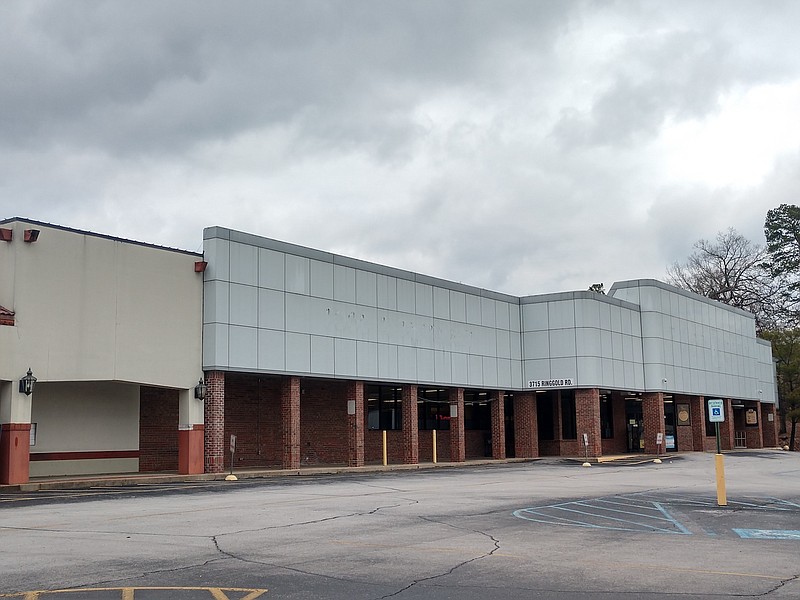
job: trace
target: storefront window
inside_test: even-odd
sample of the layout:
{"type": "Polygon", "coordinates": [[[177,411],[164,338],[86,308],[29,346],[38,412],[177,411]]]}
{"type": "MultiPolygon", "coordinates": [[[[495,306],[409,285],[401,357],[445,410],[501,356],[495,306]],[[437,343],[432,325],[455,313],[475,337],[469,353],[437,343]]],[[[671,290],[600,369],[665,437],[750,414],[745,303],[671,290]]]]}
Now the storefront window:
{"type": "Polygon", "coordinates": [[[450,429],[450,413],[449,392],[445,389],[430,388],[432,389],[418,389],[418,414],[419,430],[446,430],[450,429]]]}
{"type": "Polygon", "coordinates": [[[402,393],[401,388],[388,386],[367,386],[367,401],[368,429],[375,430],[402,430],[401,406],[402,402],[402,393]]]}
{"type": "Polygon", "coordinates": [[[577,424],[575,399],[573,390],[565,390],[560,392],[561,398],[562,435],[562,439],[566,440],[577,439],[577,424]]]}
{"type": "Polygon", "coordinates": [[[600,405],[601,433],[601,439],[612,439],[614,436],[612,400],[610,396],[601,396],[600,405]]]}
{"type": "Polygon", "coordinates": [[[555,425],[554,394],[551,392],[546,392],[544,393],[538,393],[536,397],[537,403],[537,413],[538,435],[540,440],[555,440],[555,425]]]}
{"type": "Polygon", "coordinates": [[[465,394],[465,406],[464,410],[465,424],[465,430],[491,430],[491,413],[487,392],[467,391],[465,394]]]}

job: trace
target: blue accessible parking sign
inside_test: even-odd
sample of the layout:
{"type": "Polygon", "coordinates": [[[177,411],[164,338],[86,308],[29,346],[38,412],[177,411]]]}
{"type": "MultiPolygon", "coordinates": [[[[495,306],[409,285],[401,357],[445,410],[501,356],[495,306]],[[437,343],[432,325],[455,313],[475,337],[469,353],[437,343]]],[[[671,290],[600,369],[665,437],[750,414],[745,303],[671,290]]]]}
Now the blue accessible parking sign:
{"type": "Polygon", "coordinates": [[[709,416],[709,422],[724,422],[724,400],[708,400],[709,416]]]}

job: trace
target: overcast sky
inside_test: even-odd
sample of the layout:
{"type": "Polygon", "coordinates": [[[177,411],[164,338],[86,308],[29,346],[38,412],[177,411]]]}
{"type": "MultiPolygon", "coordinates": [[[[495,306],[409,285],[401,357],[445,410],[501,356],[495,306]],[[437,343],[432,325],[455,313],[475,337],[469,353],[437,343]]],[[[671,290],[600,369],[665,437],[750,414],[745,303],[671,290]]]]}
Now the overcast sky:
{"type": "Polygon", "coordinates": [[[765,211],[782,203],[800,204],[800,2],[792,1],[437,1],[81,2],[2,1],[0,9],[0,218],[19,216],[189,250],[202,249],[202,227],[218,225],[518,295],[588,288],[591,283],[643,278],[663,279],[666,265],[689,256],[692,243],[731,226],[762,244],[765,211]]]}

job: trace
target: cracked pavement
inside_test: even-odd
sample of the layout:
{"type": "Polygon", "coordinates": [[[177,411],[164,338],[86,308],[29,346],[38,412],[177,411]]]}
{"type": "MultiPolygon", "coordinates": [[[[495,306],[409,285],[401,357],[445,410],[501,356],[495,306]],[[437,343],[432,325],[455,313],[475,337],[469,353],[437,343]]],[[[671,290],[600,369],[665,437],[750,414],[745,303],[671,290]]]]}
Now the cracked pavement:
{"type": "MultiPolygon", "coordinates": [[[[556,598],[560,600],[621,598],[764,598],[780,600],[800,598],[800,540],[741,539],[733,529],[800,530],[800,454],[764,453],[726,456],[729,508],[715,507],[713,455],[693,453],[663,464],[580,469],[555,461],[418,471],[211,483],[184,489],[173,484],[160,489],[109,495],[101,489],[64,500],[45,495],[6,496],[0,508],[0,596],[37,589],[192,586],[269,589],[263,598],[431,599],[556,598]],[[687,531],[682,536],[618,529],[618,521],[652,503],[687,531]],[[548,514],[549,521],[523,520],[513,513],[530,509],[529,514],[548,514]],[[614,529],[595,513],[606,508],[612,498],[614,529]],[[554,519],[550,513],[558,507],[570,507],[569,519],[554,519]]],[[[150,591],[147,598],[170,598],[166,596],[150,591]]]]}

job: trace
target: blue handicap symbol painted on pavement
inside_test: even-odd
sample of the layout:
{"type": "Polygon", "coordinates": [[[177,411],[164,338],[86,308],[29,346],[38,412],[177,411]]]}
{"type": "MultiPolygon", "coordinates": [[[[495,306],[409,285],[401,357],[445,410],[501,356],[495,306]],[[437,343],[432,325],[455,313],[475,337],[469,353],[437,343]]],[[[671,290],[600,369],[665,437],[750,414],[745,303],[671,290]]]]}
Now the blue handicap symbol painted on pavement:
{"type": "Polygon", "coordinates": [[[753,529],[740,529],[734,528],[733,531],[743,539],[757,539],[780,540],[795,540],[800,541],[800,530],[775,530],[753,529]]]}

